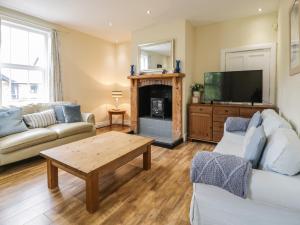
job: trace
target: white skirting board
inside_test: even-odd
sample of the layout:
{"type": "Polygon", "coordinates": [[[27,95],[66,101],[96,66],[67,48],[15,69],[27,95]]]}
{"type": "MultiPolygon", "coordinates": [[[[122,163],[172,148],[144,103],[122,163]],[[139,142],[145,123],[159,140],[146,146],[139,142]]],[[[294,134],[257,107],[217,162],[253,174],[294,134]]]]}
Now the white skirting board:
{"type": "MultiPolygon", "coordinates": [[[[108,121],[97,122],[95,126],[97,127],[95,128],[99,128],[109,126],[110,124],[109,120],[106,120],[108,121]]],[[[113,118],[113,125],[122,125],[122,120],[120,119],[114,120],[113,118]]],[[[130,121],[128,120],[124,120],[124,125],[130,126],[130,121]]]]}

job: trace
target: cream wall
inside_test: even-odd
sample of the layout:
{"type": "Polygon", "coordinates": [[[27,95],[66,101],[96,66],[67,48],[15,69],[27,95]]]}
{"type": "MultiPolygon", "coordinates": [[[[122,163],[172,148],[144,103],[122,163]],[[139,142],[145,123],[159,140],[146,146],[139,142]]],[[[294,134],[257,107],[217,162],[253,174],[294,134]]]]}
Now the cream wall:
{"type": "Polygon", "coordinates": [[[289,76],[289,10],[293,0],[281,0],[279,8],[278,25],[278,50],[277,73],[277,88],[278,90],[277,95],[278,105],[279,109],[283,116],[287,118],[291,122],[299,134],[300,128],[300,105],[299,101],[300,97],[300,74],[293,76],[289,76]]]}
{"type": "Polygon", "coordinates": [[[68,29],[39,19],[34,17],[1,7],[0,8],[0,13],[4,15],[45,27],[56,29],[59,33],[61,56],[61,65],[63,77],[63,86],[64,100],[69,101],[76,102],[81,105],[82,111],[95,113],[96,118],[96,122],[102,125],[108,125],[108,119],[107,110],[113,107],[114,101],[111,96],[111,90],[122,90],[124,98],[120,99],[120,106],[129,112],[129,82],[126,77],[129,73],[130,57],[130,43],[115,44],[77,31],[68,29]]]}
{"type": "Polygon", "coordinates": [[[215,71],[220,71],[221,64],[220,59],[221,49],[228,48],[232,48],[258,44],[271,43],[275,43],[277,39],[276,25],[277,21],[277,12],[269,14],[244,18],[203,26],[197,27],[196,32],[196,43],[195,47],[196,49],[194,67],[194,73],[193,80],[199,82],[203,83],[203,76],[204,72],[215,71]]]}
{"type": "Polygon", "coordinates": [[[70,31],[66,32],[60,32],[61,63],[63,78],[63,82],[64,100],[75,102],[81,105],[83,111],[95,113],[97,123],[104,123],[108,121],[107,110],[113,107],[114,101],[111,96],[111,90],[124,90],[124,98],[120,99],[120,103],[128,109],[126,102],[126,99],[128,104],[128,83],[124,75],[125,71],[121,76],[120,73],[127,67],[128,71],[129,66],[125,66],[127,54],[123,47],[85,34],[74,31],[70,31]]]}

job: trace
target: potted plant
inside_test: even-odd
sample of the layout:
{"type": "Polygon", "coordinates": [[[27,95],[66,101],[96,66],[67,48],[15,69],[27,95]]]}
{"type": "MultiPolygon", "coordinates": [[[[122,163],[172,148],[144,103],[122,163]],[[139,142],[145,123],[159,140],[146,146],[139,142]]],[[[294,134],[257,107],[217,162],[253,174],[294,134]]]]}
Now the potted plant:
{"type": "Polygon", "coordinates": [[[192,91],[192,103],[197,103],[201,102],[201,97],[203,90],[204,92],[204,88],[203,84],[198,83],[194,83],[191,87],[192,91]]]}
{"type": "Polygon", "coordinates": [[[203,84],[198,83],[194,83],[191,87],[192,91],[194,97],[200,97],[201,93],[204,91],[204,87],[203,84]]]}

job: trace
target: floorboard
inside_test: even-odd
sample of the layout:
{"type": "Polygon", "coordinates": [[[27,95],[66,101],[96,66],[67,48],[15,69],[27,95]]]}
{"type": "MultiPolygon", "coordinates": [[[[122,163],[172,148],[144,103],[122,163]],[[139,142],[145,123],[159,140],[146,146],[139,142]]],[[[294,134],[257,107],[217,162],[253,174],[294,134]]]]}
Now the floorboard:
{"type": "MultiPolygon", "coordinates": [[[[0,225],[5,224],[13,225],[24,224],[44,225],[53,224],[82,224],[94,225],[105,224],[110,225],[171,224],[179,225],[190,224],[188,215],[192,191],[192,186],[189,180],[189,170],[192,157],[198,150],[212,150],[214,145],[203,143],[190,142],[181,144],[172,150],[152,146],[152,168],[148,171],[142,170],[142,156],[136,159],[112,173],[99,178],[100,195],[99,202],[99,210],[93,214],[89,214],[85,209],[85,186],[83,181],[59,169],[59,188],[51,191],[47,189],[46,166],[45,160],[39,157],[10,165],[4,168],[0,175],[0,225]]],[[[128,127],[113,126],[96,130],[98,134],[112,130],[128,132],[128,127]]]]}

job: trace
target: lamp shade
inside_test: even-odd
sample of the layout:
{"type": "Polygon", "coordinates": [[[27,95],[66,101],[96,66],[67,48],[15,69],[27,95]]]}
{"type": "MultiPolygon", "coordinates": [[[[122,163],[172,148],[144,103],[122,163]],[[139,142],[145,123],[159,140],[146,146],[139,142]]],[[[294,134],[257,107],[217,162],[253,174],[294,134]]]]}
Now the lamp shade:
{"type": "Polygon", "coordinates": [[[112,97],[115,98],[119,98],[123,97],[122,92],[123,91],[112,91],[112,97]]]}

